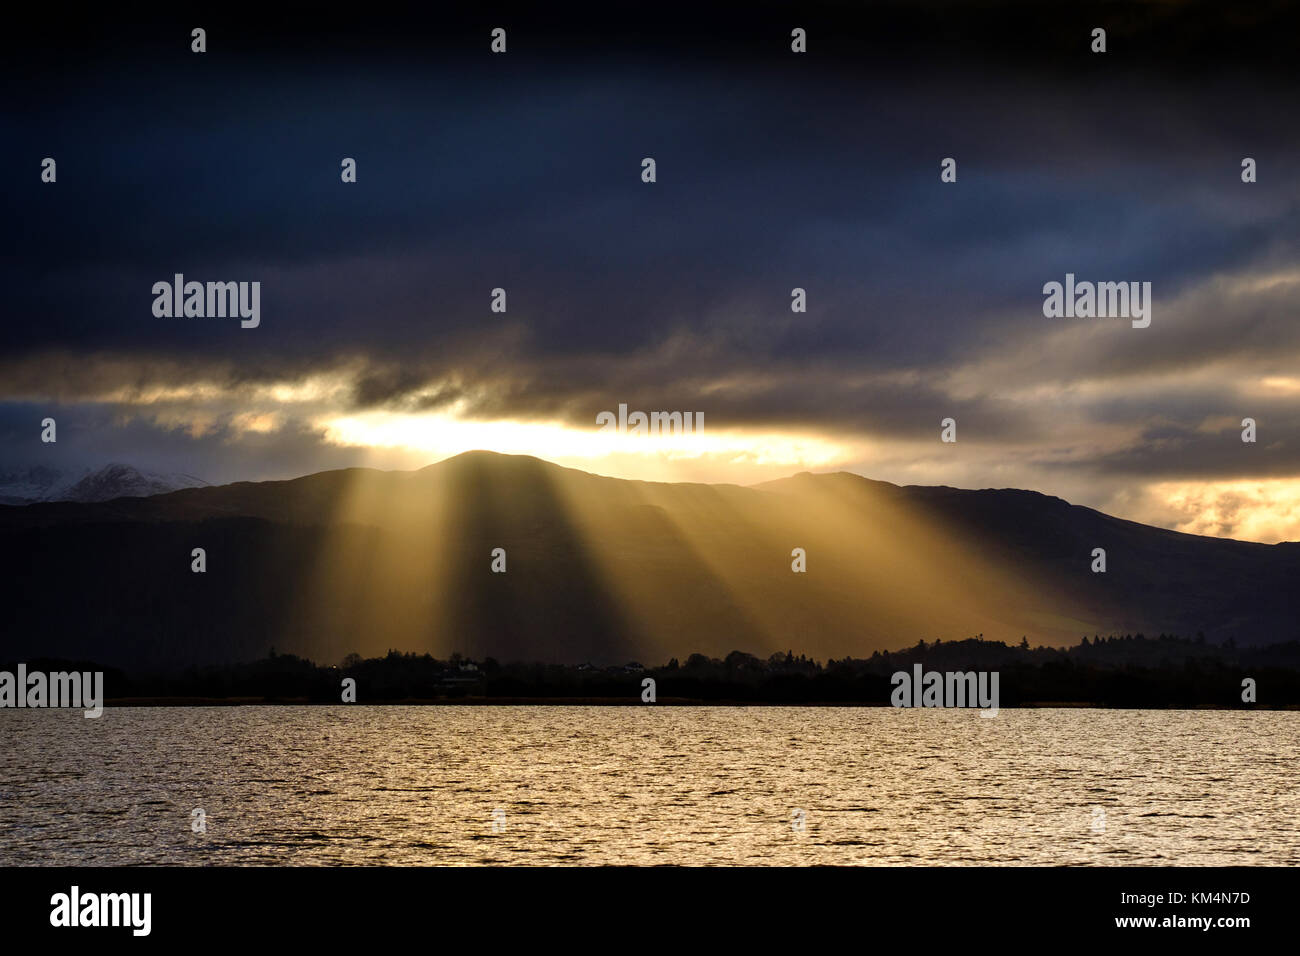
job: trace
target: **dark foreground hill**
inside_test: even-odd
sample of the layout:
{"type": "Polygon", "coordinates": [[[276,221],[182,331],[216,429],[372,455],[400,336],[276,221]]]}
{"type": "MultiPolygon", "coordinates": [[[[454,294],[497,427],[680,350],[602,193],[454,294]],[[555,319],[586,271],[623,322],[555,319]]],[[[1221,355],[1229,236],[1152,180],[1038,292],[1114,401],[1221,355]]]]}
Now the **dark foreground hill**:
{"type": "Polygon", "coordinates": [[[324,662],[396,651],[518,660],[624,662],[749,647],[764,654],[796,646],[819,658],[858,656],[924,639],[954,639],[978,632],[999,640],[1065,645],[1091,633],[1203,633],[1210,643],[1268,644],[1300,637],[1300,544],[1265,545],[1179,534],[1114,518],[1029,491],[899,487],[846,474],[803,475],[754,487],[636,482],[599,477],[527,457],[475,452],[413,472],[335,471],[282,482],[241,483],[89,504],[59,503],[0,508],[0,598],[5,609],[0,658],[77,657],[135,669],[257,659],[273,648],[324,662]],[[1107,573],[1089,570],[1096,547],[1107,550],[1107,573]],[[206,573],[190,570],[194,548],[205,549],[206,573]],[[806,552],[806,574],[790,569],[795,547],[806,552]],[[496,548],[506,551],[506,573],[491,571],[496,548]]]}

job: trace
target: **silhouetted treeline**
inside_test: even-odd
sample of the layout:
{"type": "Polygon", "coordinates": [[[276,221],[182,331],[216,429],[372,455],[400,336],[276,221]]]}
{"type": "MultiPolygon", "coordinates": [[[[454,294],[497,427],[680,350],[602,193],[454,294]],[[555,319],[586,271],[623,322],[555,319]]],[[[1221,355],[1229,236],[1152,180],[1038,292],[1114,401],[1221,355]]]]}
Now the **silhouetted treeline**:
{"type": "MultiPolygon", "coordinates": [[[[657,702],[888,705],[892,690],[891,675],[920,663],[925,671],[998,671],[1001,706],[1067,704],[1143,708],[1186,707],[1244,707],[1241,684],[1246,677],[1256,681],[1258,707],[1300,707],[1300,641],[1247,649],[1166,635],[1150,638],[1137,635],[1086,638],[1072,648],[1031,647],[975,638],[952,642],[934,641],[861,659],[817,661],[790,651],[761,658],[736,650],[722,660],[697,654],[652,668],[635,661],[620,665],[515,663],[392,652],[383,657],[363,659],[354,653],[332,667],[282,653],[249,663],[193,669],[175,676],[147,676],[108,671],[105,682],[108,699],[251,699],[275,701],[340,702],[344,678],[354,679],[358,703],[437,700],[484,702],[509,700],[641,702],[644,677],[654,678],[657,702]]],[[[28,661],[29,670],[100,669],[87,662],[28,661]]]]}

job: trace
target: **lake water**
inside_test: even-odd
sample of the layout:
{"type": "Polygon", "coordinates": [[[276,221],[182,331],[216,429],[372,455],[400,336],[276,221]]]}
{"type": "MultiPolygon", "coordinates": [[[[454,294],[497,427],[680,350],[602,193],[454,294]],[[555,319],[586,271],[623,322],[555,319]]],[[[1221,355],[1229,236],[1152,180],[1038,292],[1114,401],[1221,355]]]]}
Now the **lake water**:
{"type": "Polygon", "coordinates": [[[1097,864],[1300,865],[1300,712],[1005,710],[989,720],[975,712],[881,708],[493,707],[278,707],[110,708],[96,721],[76,711],[0,710],[0,864],[116,865],[121,864],[1097,864]],[[203,809],[207,833],[192,832],[193,809],[203,809]]]}

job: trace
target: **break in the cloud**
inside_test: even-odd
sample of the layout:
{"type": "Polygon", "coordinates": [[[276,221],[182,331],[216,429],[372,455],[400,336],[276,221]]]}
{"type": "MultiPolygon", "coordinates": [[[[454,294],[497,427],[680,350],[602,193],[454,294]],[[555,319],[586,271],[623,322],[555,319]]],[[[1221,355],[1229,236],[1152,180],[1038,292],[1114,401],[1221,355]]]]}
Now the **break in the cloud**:
{"type": "Polygon", "coordinates": [[[1174,82],[1121,58],[1115,70],[948,64],[935,58],[869,73],[842,61],[546,59],[314,63],[288,68],[272,54],[231,62],[105,62],[84,66],[80,84],[46,87],[1,123],[17,167],[6,171],[8,219],[25,227],[4,237],[8,319],[0,330],[0,455],[7,464],[122,459],[218,481],[291,475],[354,464],[412,468],[473,447],[524,452],[610,475],[750,483],[802,470],[846,469],[901,483],[1029,487],[1167,528],[1269,541],[1299,538],[1300,332],[1293,318],[1300,285],[1300,178],[1292,167],[1300,131],[1284,122],[1297,84],[1209,66],[1174,82]],[[150,286],[178,271],[191,278],[261,280],[263,322],[253,331],[219,319],[155,319],[150,286]],[[1155,295],[1153,324],[1043,318],[1041,285],[1072,271],[1081,278],[1151,281],[1155,295]],[[594,416],[617,406],[703,412],[705,433],[667,443],[598,434],[594,416]],[[44,154],[59,157],[59,184],[40,185],[30,168],[44,154]],[[61,422],[58,449],[38,444],[38,421],[49,413],[61,422]],[[1257,158],[1260,182],[1245,186],[1237,175],[1243,155],[1257,158]],[[358,158],[359,182],[338,182],[340,157],[358,158]],[[939,159],[958,158],[958,183],[939,183],[939,159]],[[940,419],[958,419],[958,444],[938,442],[940,419]],[[640,183],[641,157],[657,158],[659,182],[640,183]],[[1258,444],[1239,441],[1241,418],[1259,422],[1258,444]],[[790,289],[807,289],[808,312],[790,312],[790,289]],[[508,290],[506,315],[487,308],[494,287],[508,290]]]}

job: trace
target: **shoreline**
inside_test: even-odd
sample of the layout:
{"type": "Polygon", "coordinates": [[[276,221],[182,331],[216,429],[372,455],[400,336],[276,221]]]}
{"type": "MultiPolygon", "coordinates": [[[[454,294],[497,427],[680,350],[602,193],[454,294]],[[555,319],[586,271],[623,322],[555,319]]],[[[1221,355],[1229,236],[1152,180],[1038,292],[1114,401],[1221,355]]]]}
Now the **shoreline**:
{"type": "MultiPolygon", "coordinates": [[[[173,697],[161,696],[106,699],[104,708],[117,707],[315,706],[381,707],[388,706],[590,706],[615,707],[746,707],[882,708],[932,710],[968,709],[977,710],[981,708],[894,708],[888,703],[844,701],[748,701],[725,699],[661,698],[651,705],[637,698],[583,697],[483,697],[408,698],[347,703],[299,698],[267,697],[173,697]]],[[[1098,702],[1059,701],[1033,701],[1011,706],[1000,706],[998,710],[1043,709],[1189,710],[1226,711],[1300,711],[1300,705],[1269,705],[1229,706],[1214,704],[1149,707],[1117,707],[1098,702]]]]}

